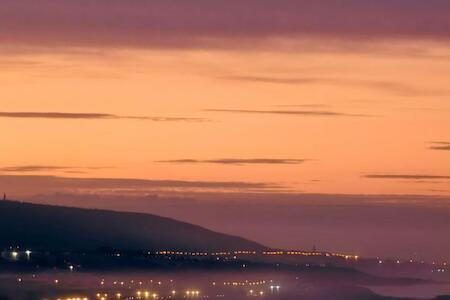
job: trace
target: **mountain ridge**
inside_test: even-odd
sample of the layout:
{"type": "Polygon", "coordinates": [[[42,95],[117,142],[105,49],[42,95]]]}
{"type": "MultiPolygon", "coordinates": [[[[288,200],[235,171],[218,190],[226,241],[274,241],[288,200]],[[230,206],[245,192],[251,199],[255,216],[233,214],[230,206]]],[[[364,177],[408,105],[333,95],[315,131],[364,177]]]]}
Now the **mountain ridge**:
{"type": "Polygon", "coordinates": [[[132,212],[123,212],[100,209],[91,209],[63,206],[30,203],[3,199],[0,203],[0,229],[0,247],[4,248],[12,246],[28,247],[33,249],[52,250],[87,250],[105,247],[123,250],[189,250],[218,251],[239,249],[256,250],[268,248],[260,244],[241,237],[224,234],[207,229],[200,226],[152,214],[132,212]]]}

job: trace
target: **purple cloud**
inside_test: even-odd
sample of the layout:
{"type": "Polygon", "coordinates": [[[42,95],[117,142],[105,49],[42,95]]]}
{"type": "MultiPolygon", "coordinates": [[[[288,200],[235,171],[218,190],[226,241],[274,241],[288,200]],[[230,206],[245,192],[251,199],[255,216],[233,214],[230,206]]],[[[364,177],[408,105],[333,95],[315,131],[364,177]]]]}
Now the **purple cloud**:
{"type": "MultiPolygon", "coordinates": [[[[450,36],[450,19],[447,14],[450,9],[450,2],[445,0],[348,0],[344,2],[336,0],[261,0],[257,1],[245,0],[237,1],[221,0],[217,1],[203,0],[125,0],[66,0],[41,0],[37,2],[33,0],[3,0],[0,4],[0,43],[5,44],[52,46],[97,46],[156,47],[211,47],[221,40],[250,39],[262,39],[273,37],[308,37],[317,36],[357,39],[415,38],[424,39],[448,40],[450,36]]],[[[226,43],[226,47],[237,47],[235,43],[226,43]]]]}

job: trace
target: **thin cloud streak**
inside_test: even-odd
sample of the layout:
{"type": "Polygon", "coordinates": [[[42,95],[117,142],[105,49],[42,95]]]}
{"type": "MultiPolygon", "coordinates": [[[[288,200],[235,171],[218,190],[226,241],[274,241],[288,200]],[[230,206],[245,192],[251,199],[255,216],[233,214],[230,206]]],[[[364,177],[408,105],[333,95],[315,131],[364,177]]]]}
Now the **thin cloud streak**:
{"type": "Polygon", "coordinates": [[[331,106],[332,105],[322,104],[285,104],[283,105],[275,105],[274,107],[295,107],[312,108],[330,108],[331,106]]]}
{"type": "Polygon", "coordinates": [[[353,114],[336,112],[332,111],[310,110],[257,110],[235,109],[204,109],[204,111],[211,112],[237,113],[248,114],[266,114],[285,115],[308,116],[322,116],[327,117],[325,116],[334,117],[371,117],[370,115],[360,114],[353,114]]]}
{"type": "Polygon", "coordinates": [[[450,179],[450,176],[444,175],[439,175],[419,174],[370,174],[363,176],[363,177],[371,179],[408,179],[423,180],[444,179],[450,179]]]}
{"type": "Polygon", "coordinates": [[[231,181],[198,181],[176,180],[161,180],[126,178],[83,178],[42,175],[0,175],[0,190],[4,191],[8,193],[24,194],[32,192],[37,193],[46,191],[57,192],[83,191],[93,193],[118,192],[122,194],[133,193],[144,193],[155,192],[163,190],[175,191],[210,190],[215,190],[219,191],[226,190],[230,191],[234,190],[245,191],[270,191],[284,188],[284,186],[275,183],[259,182],[231,181]],[[24,185],[28,188],[24,191],[23,189],[24,185]]]}
{"type": "Polygon", "coordinates": [[[243,75],[229,75],[225,76],[216,77],[219,79],[233,81],[251,82],[260,83],[276,84],[295,85],[321,84],[326,85],[339,85],[365,88],[383,90],[394,93],[405,95],[430,94],[438,93],[438,91],[425,91],[406,84],[386,81],[366,80],[339,78],[313,77],[275,77],[265,76],[243,75]]]}
{"type": "Polygon", "coordinates": [[[28,166],[20,166],[6,167],[0,168],[0,172],[15,172],[22,173],[31,172],[50,171],[69,170],[74,169],[73,167],[61,166],[54,166],[34,165],[30,165],[28,166]]]}
{"type": "Polygon", "coordinates": [[[450,151],[450,142],[438,141],[434,141],[436,142],[430,142],[431,146],[427,147],[430,149],[435,150],[439,150],[450,151]]]}
{"type": "Polygon", "coordinates": [[[160,117],[138,116],[124,116],[111,114],[99,113],[77,113],[55,112],[0,112],[0,118],[25,118],[48,119],[77,119],[100,120],[114,120],[123,119],[142,120],[146,120],[158,122],[175,122],[179,121],[190,122],[204,122],[209,120],[202,118],[172,117],[160,117]]]}
{"type": "Polygon", "coordinates": [[[18,166],[4,167],[0,168],[0,172],[13,173],[26,173],[31,172],[54,171],[64,171],[68,173],[84,173],[86,172],[80,170],[88,170],[103,169],[106,167],[86,167],[68,166],[64,166],[42,165],[24,165],[22,166],[18,166]]]}
{"type": "Polygon", "coordinates": [[[259,158],[248,159],[230,158],[225,158],[221,159],[202,160],[190,159],[165,160],[157,161],[157,162],[162,163],[187,164],[217,164],[232,165],[236,165],[241,166],[239,165],[262,164],[270,164],[275,165],[277,164],[284,165],[301,164],[309,160],[307,159],[281,159],[259,158]]]}

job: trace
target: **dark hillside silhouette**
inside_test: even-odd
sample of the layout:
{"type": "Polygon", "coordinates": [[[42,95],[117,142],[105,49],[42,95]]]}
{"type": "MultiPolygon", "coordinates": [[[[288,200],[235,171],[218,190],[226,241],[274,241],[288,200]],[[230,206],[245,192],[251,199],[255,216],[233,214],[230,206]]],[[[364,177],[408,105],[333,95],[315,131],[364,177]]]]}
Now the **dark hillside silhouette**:
{"type": "Polygon", "coordinates": [[[263,246],[251,241],[242,238],[214,232],[201,227],[167,218],[149,214],[119,212],[33,204],[9,201],[0,201],[0,247],[18,246],[32,249],[51,250],[90,250],[105,247],[122,250],[141,250],[145,249],[178,250],[203,250],[207,251],[239,249],[248,249],[255,250],[264,248],[263,246]]]}

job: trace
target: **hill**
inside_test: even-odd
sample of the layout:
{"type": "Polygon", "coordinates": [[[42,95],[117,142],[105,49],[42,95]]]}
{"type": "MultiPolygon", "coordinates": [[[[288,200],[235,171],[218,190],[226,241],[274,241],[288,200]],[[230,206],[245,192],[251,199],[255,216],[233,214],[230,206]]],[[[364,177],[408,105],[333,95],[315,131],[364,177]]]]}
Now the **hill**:
{"type": "Polygon", "coordinates": [[[34,204],[11,201],[0,201],[0,247],[4,248],[17,245],[24,248],[48,250],[88,250],[106,247],[122,250],[160,249],[217,251],[221,250],[242,249],[256,250],[265,248],[261,245],[242,238],[214,232],[201,227],[167,218],[149,214],[121,212],[34,204]]]}

